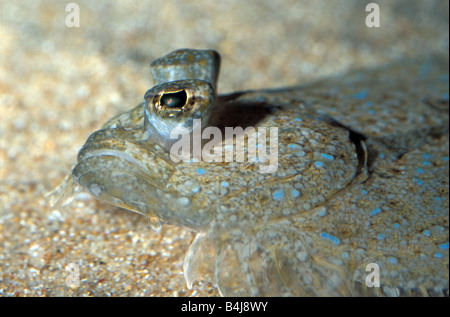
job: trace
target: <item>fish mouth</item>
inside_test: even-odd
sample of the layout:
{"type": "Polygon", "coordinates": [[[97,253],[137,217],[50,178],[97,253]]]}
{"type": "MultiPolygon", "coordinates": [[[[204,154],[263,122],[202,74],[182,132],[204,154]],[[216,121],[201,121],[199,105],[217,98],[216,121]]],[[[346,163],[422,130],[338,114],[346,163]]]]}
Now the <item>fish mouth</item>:
{"type": "Polygon", "coordinates": [[[78,162],[72,172],[74,180],[98,199],[138,213],[150,218],[156,216],[153,207],[158,204],[174,168],[164,157],[160,157],[151,151],[155,145],[142,140],[139,133],[134,130],[118,129],[105,129],[94,132],[88,139],[78,155],[78,162]]]}

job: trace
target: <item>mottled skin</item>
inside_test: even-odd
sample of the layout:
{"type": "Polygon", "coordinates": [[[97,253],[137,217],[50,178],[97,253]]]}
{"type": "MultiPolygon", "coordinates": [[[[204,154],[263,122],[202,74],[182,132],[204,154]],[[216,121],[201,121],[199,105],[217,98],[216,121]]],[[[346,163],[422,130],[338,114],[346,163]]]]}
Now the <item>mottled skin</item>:
{"type": "MultiPolygon", "coordinates": [[[[97,198],[144,215],[157,227],[162,223],[183,226],[198,233],[186,256],[184,268],[188,287],[196,280],[205,279],[216,283],[221,294],[226,296],[343,295],[448,295],[448,209],[449,205],[448,74],[448,58],[434,57],[417,61],[402,61],[384,68],[358,71],[305,86],[285,89],[242,92],[214,98],[218,68],[218,55],[211,51],[181,50],[155,61],[152,68],[158,85],[147,92],[144,103],[130,111],[115,117],[91,135],[78,155],[78,163],[73,170],[73,179],[97,198]],[[206,125],[223,127],[278,127],[278,167],[275,173],[259,173],[258,166],[263,163],[213,162],[172,162],[168,150],[174,142],[168,140],[158,122],[159,116],[174,125],[191,123],[193,113],[205,119],[206,125]],[[366,266],[369,262],[379,264],[381,288],[366,287],[366,266]],[[179,93],[183,89],[188,97],[183,107],[176,104],[178,99],[161,101],[165,94],[179,93]]],[[[70,194],[75,185],[69,178],[66,191],[70,194]]],[[[239,136],[235,142],[244,142],[239,136]]]]}

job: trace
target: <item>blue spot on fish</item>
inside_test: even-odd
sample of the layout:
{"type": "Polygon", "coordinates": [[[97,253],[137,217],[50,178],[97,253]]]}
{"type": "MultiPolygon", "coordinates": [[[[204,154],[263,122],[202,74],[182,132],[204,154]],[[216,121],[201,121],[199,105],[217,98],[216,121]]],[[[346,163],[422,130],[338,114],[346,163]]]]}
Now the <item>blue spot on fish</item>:
{"type": "Polygon", "coordinates": [[[423,184],[423,180],[422,180],[415,178],[414,177],[414,181],[416,181],[418,185],[422,185],[423,184]]]}
{"type": "Polygon", "coordinates": [[[324,162],[318,161],[316,162],[315,163],[316,167],[320,168],[323,167],[324,164],[322,163],[324,162]]]}
{"type": "Polygon", "coordinates": [[[444,249],[449,249],[449,242],[442,244],[440,246],[441,249],[446,250],[444,249]]]}
{"type": "Polygon", "coordinates": [[[336,237],[326,233],[322,232],[321,235],[322,238],[326,239],[335,244],[338,245],[340,244],[340,240],[336,237]]]}
{"type": "Polygon", "coordinates": [[[443,100],[445,101],[449,101],[449,92],[447,92],[443,94],[443,100]]]}
{"type": "Polygon", "coordinates": [[[284,196],[284,191],[282,190],[278,190],[273,193],[273,198],[276,200],[282,200],[284,196]]]}
{"type": "Polygon", "coordinates": [[[389,257],[389,261],[390,263],[396,265],[394,264],[398,264],[398,260],[397,259],[393,257],[389,257]]]}
{"type": "Polygon", "coordinates": [[[431,232],[428,230],[424,230],[423,234],[428,237],[432,236],[431,235],[431,232]]]}
{"type": "Polygon", "coordinates": [[[395,230],[396,228],[397,230],[400,226],[400,224],[396,223],[394,225],[395,230]]]}
{"type": "Polygon", "coordinates": [[[197,169],[197,173],[201,175],[204,175],[205,173],[204,169],[197,169]]]}
{"type": "Polygon", "coordinates": [[[440,201],[443,199],[440,197],[436,197],[435,199],[436,201],[440,201]]]}
{"type": "Polygon", "coordinates": [[[294,120],[298,122],[302,121],[302,119],[300,118],[295,118],[294,120]]]}
{"type": "Polygon", "coordinates": [[[424,63],[426,64],[423,64],[420,70],[419,75],[422,76],[426,76],[429,72],[431,68],[431,65],[428,63],[424,63]]]}
{"type": "Polygon", "coordinates": [[[368,193],[368,191],[366,190],[362,190],[362,193],[365,195],[369,194],[368,193]]]}
{"type": "Polygon", "coordinates": [[[427,166],[430,166],[431,164],[432,163],[428,161],[424,161],[423,164],[427,166]]]}
{"type": "Polygon", "coordinates": [[[368,91],[366,90],[361,90],[361,91],[357,93],[352,95],[352,98],[356,99],[361,100],[366,98],[368,94],[368,91]]]}
{"type": "Polygon", "coordinates": [[[416,172],[420,174],[423,173],[423,169],[419,168],[415,171],[418,171],[416,172]]]}
{"type": "Polygon", "coordinates": [[[194,186],[196,187],[192,188],[192,192],[194,193],[198,193],[200,191],[200,187],[198,186],[194,186]]]}
{"type": "Polygon", "coordinates": [[[224,187],[229,187],[229,183],[225,181],[224,181],[220,183],[222,184],[221,185],[224,187]]]}
{"type": "Polygon", "coordinates": [[[379,239],[377,240],[383,240],[387,237],[386,236],[385,234],[379,234],[377,238],[379,239]]]}
{"type": "Polygon", "coordinates": [[[330,160],[334,160],[334,157],[333,156],[328,154],[322,153],[321,156],[326,159],[330,160]]]}
{"type": "Polygon", "coordinates": [[[374,216],[382,212],[383,211],[379,208],[376,208],[376,209],[370,212],[370,216],[374,216]]]}
{"type": "Polygon", "coordinates": [[[261,96],[259,97],[257,97],[257,101],[260,102],[264,102],[265,100],[265,98],[261,96]]]}
{"type": "Polygon", "coordinates": [[[299,191],[298,191],[294,189],[291,191],[291,194],[293,198],[298,198],[300,195],[299,191]]]}
{"type": "Polygon", "coordinates": [[[437,253],[433,256],[436,258],[443,258],[443,255],[441,253],[437,253]]]}

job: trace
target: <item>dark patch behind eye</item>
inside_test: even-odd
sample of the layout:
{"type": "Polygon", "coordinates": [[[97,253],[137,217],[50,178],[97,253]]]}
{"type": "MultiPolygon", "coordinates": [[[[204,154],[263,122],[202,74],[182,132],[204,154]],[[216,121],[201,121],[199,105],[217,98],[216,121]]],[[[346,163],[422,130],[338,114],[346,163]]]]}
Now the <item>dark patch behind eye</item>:
{"type": "Polygon", "coordinates": [[[186,103],[187,99],[187,95],[185,90],[180,90],[182,91],[171,93],[166,93],[161,96],[160,101],[160,105],[164,107],[173,108],[182,108],[186,103]]]}

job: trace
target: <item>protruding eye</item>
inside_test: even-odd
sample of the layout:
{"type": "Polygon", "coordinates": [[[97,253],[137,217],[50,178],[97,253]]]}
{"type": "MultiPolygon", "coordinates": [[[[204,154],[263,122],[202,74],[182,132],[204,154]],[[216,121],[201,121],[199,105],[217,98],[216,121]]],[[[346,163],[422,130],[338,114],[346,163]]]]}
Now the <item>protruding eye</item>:
{"type": "Polygon", "coordinates": [[[161,96],[160,100],[160,104],[162,107],[177,108],[182,108],[185,104],[187,99],[187,95],[185,91],[186,90],[180,90],[182,91],[171,93],[166,93],[161,96]]]}

